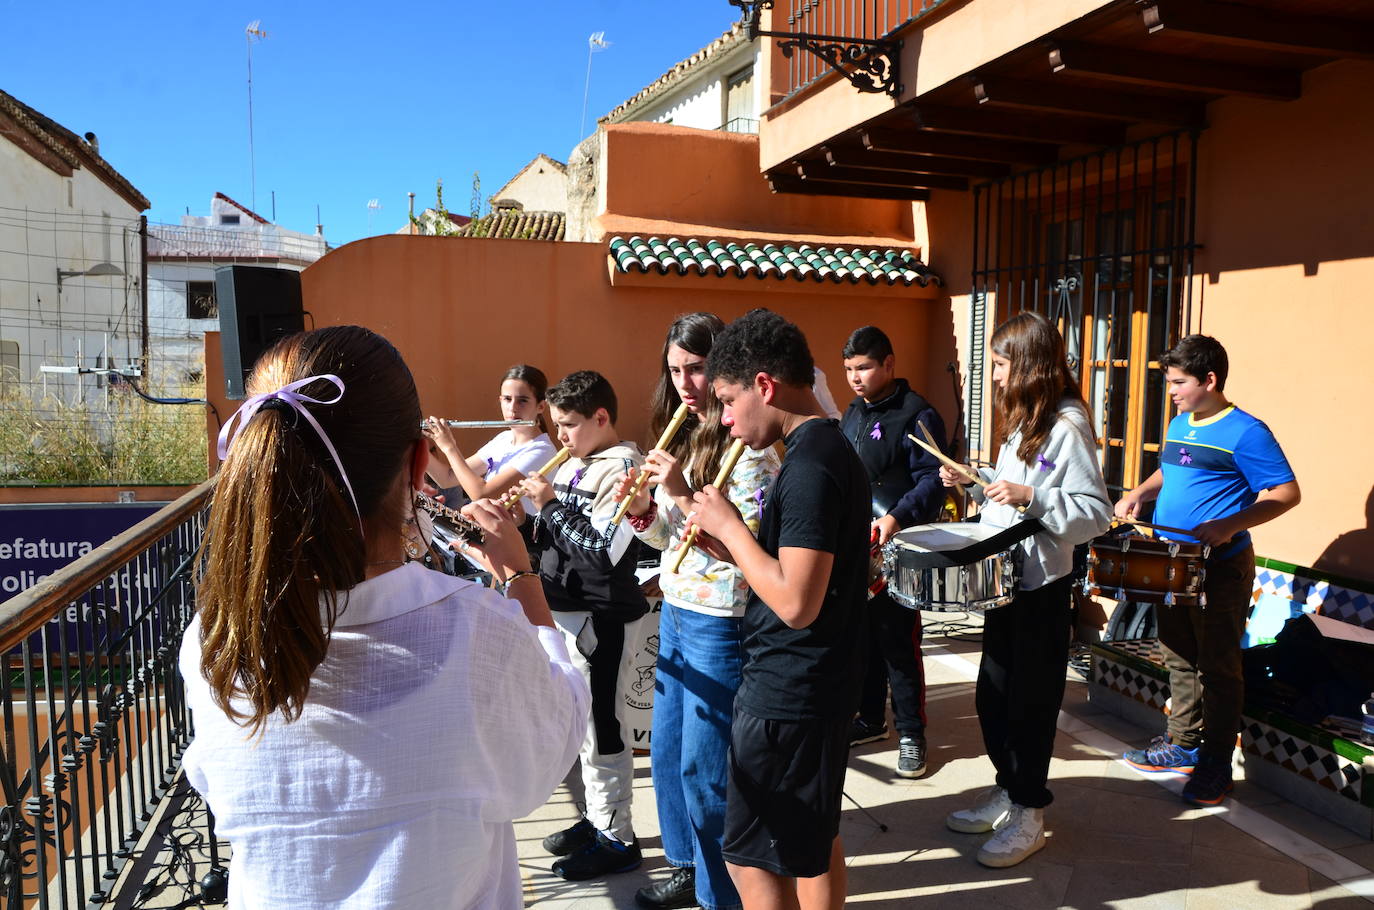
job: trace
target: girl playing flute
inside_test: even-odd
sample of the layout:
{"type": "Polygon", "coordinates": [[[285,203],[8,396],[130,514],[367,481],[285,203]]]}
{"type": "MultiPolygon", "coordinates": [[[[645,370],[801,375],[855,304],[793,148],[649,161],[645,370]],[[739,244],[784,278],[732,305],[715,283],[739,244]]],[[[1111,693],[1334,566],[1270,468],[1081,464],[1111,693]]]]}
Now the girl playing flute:
{"type": "MultiPolygon", "coordinates": [[[[683,538],[694,491],[712,482],[732,441],[705,371],[706,358],[724,322],[711,313],[693,313],[679,317],[669,329],[663,348],[661,375],[653,398],[652,432],[657,436],[682,402],[692,414],[665,449],[651,450],[644,463],[657,490],[641,489],[632,502],[627,516],[639,538],[663,552],[659,581],[663,594],[651,743],[654,785],[664,849],[673,875],[639,890],[639,906],[729,908],[741,905],[720,853],[725,813],[727,760],[732,704],[741,673],[740,621],[749,591],[738,568],[693,547],[677,572],[670,571],[683,538]]],[[[745,449],[725,491],[755,533],[766,491],[780,466],[776,453],[769,448],[759,451],[745,449]]],[[[618,493],[625,496],[634,478],[627,475],[618,493]]]]}

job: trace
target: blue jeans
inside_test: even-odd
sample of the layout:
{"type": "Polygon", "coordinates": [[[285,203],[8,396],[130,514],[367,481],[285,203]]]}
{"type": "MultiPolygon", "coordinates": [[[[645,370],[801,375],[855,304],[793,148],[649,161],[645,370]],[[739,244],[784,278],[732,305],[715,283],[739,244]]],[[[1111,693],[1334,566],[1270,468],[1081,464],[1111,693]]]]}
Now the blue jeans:
{"type": "Polygon", "coordinates": [[[674,867],[695,867],[697,901],[708,910],[725,910],[742,906],[720,853],[725,820],[728,753],[733,700],[741,678],[742,655],[740,619],[707,615],[687,610],[664,601],[661,612],[651,744],[652,772],[663,846],[667,860],[674,867]]]}

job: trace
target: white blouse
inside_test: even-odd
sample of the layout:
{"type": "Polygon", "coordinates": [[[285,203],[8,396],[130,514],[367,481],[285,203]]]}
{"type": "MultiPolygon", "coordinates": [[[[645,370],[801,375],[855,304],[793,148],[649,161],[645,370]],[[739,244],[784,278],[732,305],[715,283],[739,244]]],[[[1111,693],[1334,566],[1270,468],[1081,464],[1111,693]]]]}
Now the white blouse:
{"type": "Polygon", "coordinates": [[[184,758],[184,772],[215,813],[217,828],[233,845],[228,902],[231,908],[518,908],[523,904],[512,821],[542,806],[571,766],[586,731],[590,694],[556,630],[529,625],[516,603],[475,584],[412,563],[362,583],[350,592],[322,664],[316,669],[301,718],[287,725],[275,714],[255,739],[215,707],[200,671],[200,626],[195,619],[185,634],[179,660],[197,733],[184,758]]]}

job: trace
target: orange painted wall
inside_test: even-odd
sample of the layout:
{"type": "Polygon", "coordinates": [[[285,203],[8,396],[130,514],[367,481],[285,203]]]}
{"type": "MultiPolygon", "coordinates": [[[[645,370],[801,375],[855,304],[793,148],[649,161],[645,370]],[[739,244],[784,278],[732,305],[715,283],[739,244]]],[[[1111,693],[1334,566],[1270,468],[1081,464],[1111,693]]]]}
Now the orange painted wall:
{"type": "Polygon", "coordinates": [[[813,237],[869,237],[901,245],[912,244],[913,222],[911,205],[898,201],[772,193],[760,172],[758,136],[650,123],[613,124],[604,128],[604,211],[599,214],[604,234],[629,231],[683,235],[684,226],[711,225],[735,236],[795,234],[813,237]]]}
{"type": "MultiPolygon", "coordinates": [[[[379,331],[399,347],[414,373],[425,413],[468,419],[498,419],[496,397],[499,376],[513,363],[526,361],[542,368],[553,381],[575,369],[595,369],[608,376],[621,401],[621,436],[643,442],[647,432],[647,403],[657,375],[664,331],[677,314],[707,309],[729,320],[756,306],[769,306],[802,327],[839,403],[847,402],[839,353],[850,330],[866,323],[882,324],[902,352],[927,350],[931,309],[943,309],[933,290],[910,288],[903,296],[864,287],[693,277],[654,276],[659,281],[613,287],[609,281],[605,248],[602,244],[428,237],[393,235],[362,240],[333,251],[302,273],[305,305],[318,325],[358,323],[379,331]]],[[[490,431],[466,431],[459,443],[475,448],[490,431]]]]}
{"type": "Polygon", "coordinates": [[[1236,403],[1262,417],[1275,432],[1297,474],[1305,498],[1297,510],[1255,531],[1257,553],[1362,579],[1374,580],[1374,445],[1374,410],[1370,403],[1370,363],[1374,355],[1374,322],[1368,312],[1374,280],[1374,98],[1374,63],[1350,61],[1328,65],[1305,74],[1302,98],[1289,104],[1229,98],[1210,105],[1200,148],[1197,275],[1193,328],[1215,336],[1227,346],[1232,370],[1227,392],[1236,403]]]}

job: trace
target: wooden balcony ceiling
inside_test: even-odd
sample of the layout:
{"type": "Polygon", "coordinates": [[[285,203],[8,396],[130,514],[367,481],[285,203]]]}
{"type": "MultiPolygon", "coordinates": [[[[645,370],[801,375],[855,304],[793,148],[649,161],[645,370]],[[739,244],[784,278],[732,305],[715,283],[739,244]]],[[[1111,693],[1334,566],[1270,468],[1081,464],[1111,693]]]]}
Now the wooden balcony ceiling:
{"type": "Polygon", "coordinates": [[[1204,128],[1207,103],[1231,95],[1285,101],[1301,97],[1302,72],[1342,58],[1374,59],[1374,4],[1366,0],[1120,0],[1056,32],[1032,39],[1016,51],[840,134],[767,173],[775,192],[925,200],[931,190],[963,190],[976,183],[1099,148],[1183,128],[1204,128]]]}

